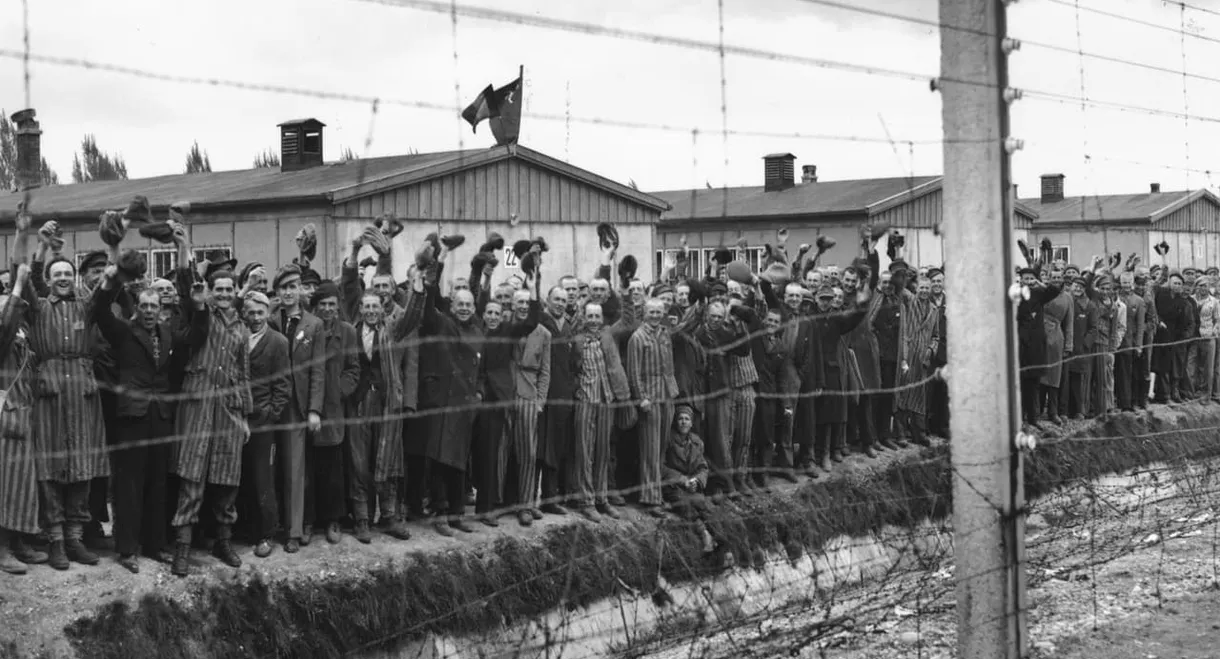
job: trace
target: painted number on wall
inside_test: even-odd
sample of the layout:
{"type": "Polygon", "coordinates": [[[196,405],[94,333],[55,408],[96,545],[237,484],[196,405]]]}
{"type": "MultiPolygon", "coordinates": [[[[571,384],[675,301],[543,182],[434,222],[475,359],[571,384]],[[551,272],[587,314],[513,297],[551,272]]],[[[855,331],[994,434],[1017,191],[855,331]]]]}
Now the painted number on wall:
{"type": "Polygon", "coordinates": [[[520,265],[519,260],[513,250],[509,245],[504,248],[504,257],[502,260],[505,267],[511,269],[519,269],[520,265]]]}

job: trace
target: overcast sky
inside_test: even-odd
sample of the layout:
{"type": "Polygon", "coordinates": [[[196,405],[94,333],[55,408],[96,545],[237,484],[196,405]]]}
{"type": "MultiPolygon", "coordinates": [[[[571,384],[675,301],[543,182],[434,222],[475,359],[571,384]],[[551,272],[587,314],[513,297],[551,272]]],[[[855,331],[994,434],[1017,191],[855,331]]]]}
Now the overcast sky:
{"type": "MultiPolygon", "coordinates": [[[[37,55],[84,59],[172,76],[201,77],[407,101],[422,108],[382,103],[374,119],[370,103],[152,80],[119,73],[34,62],[29,95],[44,129],[43,154],[64,181],[83,133],[94,133],[103,150],[121,152],[132,178],[178,173],[194,139],[208,151],[215,170],[247,168],[258,151],[278,145],[277,122],[312,116],[326,123],[326,159],[336,159],[345,146],[373,156],[492,145],[486,123],[474,135],[458,114],[483,86],[511,81],[522,64],[527,72],[522,144],[645,190],[761,183],[763,154],[790,150],[800,165],[816,164],[822,180],[941,173],[940,98],[926,83],[939,72],[939,35],[935,28],[797,0],[724,0],[726,44],[784,54],[780,61],[729,55],[725,63],[726,114],[722,114],[721,61],[715,52],[466,16],[453,21],[447,13],[355,0],[216,0],[183,4],[158,0],[29,0],[31,50],[37,55]],[[915,80],[821,68],[798,59],[811,58],[900,70],[925,76],[915,80]],[[672,131],[597,125],[599,121],[669,126],[672,131]],[[873,142],[796,137],[797,133],[881,140],[873,142]]],[[[1198,116],[1188,119],[1025,98],[1013,107],[1013,132],[1026,143],[1013,161],[1022,196],[1035,194],[1039,173],[1066,173],[1068,195],[1141,191],[1156,180],[1167,190],[1214,185],[1202,171],[1220,166],[1220,82],[1182,76],[1183,61],[1190,74],[1220,78],[1220,16],[1155,0],[1081,0],[1082,4],[1174,29],[1160,30],[1084,12],[1051,0],[1023,0],[1010,8],[1009,34],[1028,41],[1010,60],[1013,86],[1114,102],[1198,116]],[[1077,56],[1078,35],[1083,51],[1168,68],[1171,74],[1077,56]],[[1057,52],[1028,42],[1064,47],[1074,52],[1057,52]],[[1176,32],[1184,19],[1189,35],[1176,32]]],[[[717,0],[498,0],[462,1],[458,7],[475,6],[715,43],[720,29],[717,0]]],[[[25,103],[21,60],[0,57],[0,104],[10,114],[25,103]]],[[[936,21],[937,0],[844,0],[853,4],[936,21]]],[[[0,48],[21,48],[20,0],[7,0],[0,48]]],[[[1192,5],[1220,11],[1220,0],[1190,0],[1192,5]]]]}

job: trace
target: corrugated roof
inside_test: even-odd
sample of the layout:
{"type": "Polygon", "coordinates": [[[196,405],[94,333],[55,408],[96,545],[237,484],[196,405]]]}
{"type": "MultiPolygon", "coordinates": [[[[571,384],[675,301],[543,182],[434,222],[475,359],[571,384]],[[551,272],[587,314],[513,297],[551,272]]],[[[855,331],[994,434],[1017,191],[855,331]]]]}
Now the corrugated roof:
{"type": "Polygon", "coordinates": [[[1042,203],[1041,198],[1027,198],[1019,201],[1039,212],[1037,224],[1058,223],[1096,223],[1153,221],[1166,209],[1185,202],[1188,197],[1201,191],[1173,191],[1167,192],[1118,195],[1105,195],[1070,197],[1058,202],[1042,203]]]}
{"type": "MultiPolygon", "coordinates": [[[[431,166],[481,154],[483,149],[396,156],[326,164],[298,171],[282,172],[277,167],[222,172],[170,175],[139,179],[50,186],[33,191],[30,211],[36,214],[52,213],[64,216],[96,214],[102,210],[125,207],[134,195],[145,195],[154,207],[167,206],[178,201],[189,200],[195,205],[253,203],[277,200],[320,198],[329,193],[353,185],[360,179],[361,169],[365,181],[403,174],[431,166]]],[[[0,214],[11,217],[22,197],[19,192],[0,196],[0,214]]]]}
{"type": "Polygon", "coordinates": [[[886,178],[800,183],[786,190],[767,192],[762,186],[721,189],[674,190],[649,193],[670,203],[674,208],[662,215],[662,221],[701,219],[736,218],[828,214],[865,213],[870,206],[942,178],[938,176],[886,178]]]}

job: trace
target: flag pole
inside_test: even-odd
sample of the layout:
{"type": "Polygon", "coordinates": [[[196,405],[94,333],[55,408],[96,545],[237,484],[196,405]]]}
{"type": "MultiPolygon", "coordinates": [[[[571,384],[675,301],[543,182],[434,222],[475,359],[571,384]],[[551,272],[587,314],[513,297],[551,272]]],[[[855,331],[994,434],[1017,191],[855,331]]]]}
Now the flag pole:
{"type": "Polygon", "coordinates": [[[519,74],[521,101],[521,110],[518,117],[517,138],[516,142],[519,143],[521,130],[520,123],[520,118],[524,116],[525,104],[524,75],[524,64],[519,65],[519,74]]]}

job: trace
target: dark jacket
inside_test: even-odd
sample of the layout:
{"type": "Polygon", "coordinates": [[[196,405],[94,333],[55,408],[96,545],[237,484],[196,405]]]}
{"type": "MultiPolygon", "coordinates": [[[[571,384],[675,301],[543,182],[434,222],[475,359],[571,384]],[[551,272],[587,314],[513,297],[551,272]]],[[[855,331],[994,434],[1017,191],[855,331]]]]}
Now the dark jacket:
{"type": "Polygon", "coordinates": [[[278,422],[288,402],[290,394],[290,384],[288,376],[290,367],[287,338],[274,329],[269,327],[250,353],[250,384],[254,411],[251,416],[252,426],[270,425],[278,422]]]}
{"type": "Polygon", "coordinates": [[[153,413],[165,420],[173,419],[174,403],[156,396],[171,392],[170,367],[173,354],[201,344],[206,338],[209,324],[206,310],[192,310],[176,322],[161,323],[156,328],[159,344],[159,353],[154,360],[153,336],[139,324],[117,318],[114,314],[115,300],[121,289],[104,290],[99,287],[95,295],[95,304],[91,305],[91,319],[107,342],[114,357],[118,416],[141,418],[153,413]]]}
{"type": "Polygon", "coordinates": [[[339,446],[343,441],[346,429],[345,400],[355,392],[361,374],[358,339],[355,328],[349,323],[336,319],[327,327],[324,321],[322,335],[326,359],[324,373],[324,393],[321,417],[324,422],[322,429],[313,439],[316,446],[339,446]]]}
{"type": "MultiPolygon", "coordinates": [[[[297,407],[297,411],[303,419],[310,413],[322,414],[326,382],[324,378],[326,357],[322,321],[312,314],[303,311],[295,329],[296,337],[284,337],[289,340],[291,365],[289,376],[292,385],[293,401],[297,407]]],[[[271,327],[282,334],[281,320],[278,314],[273,314],[270,323],[271,327]]]]}

